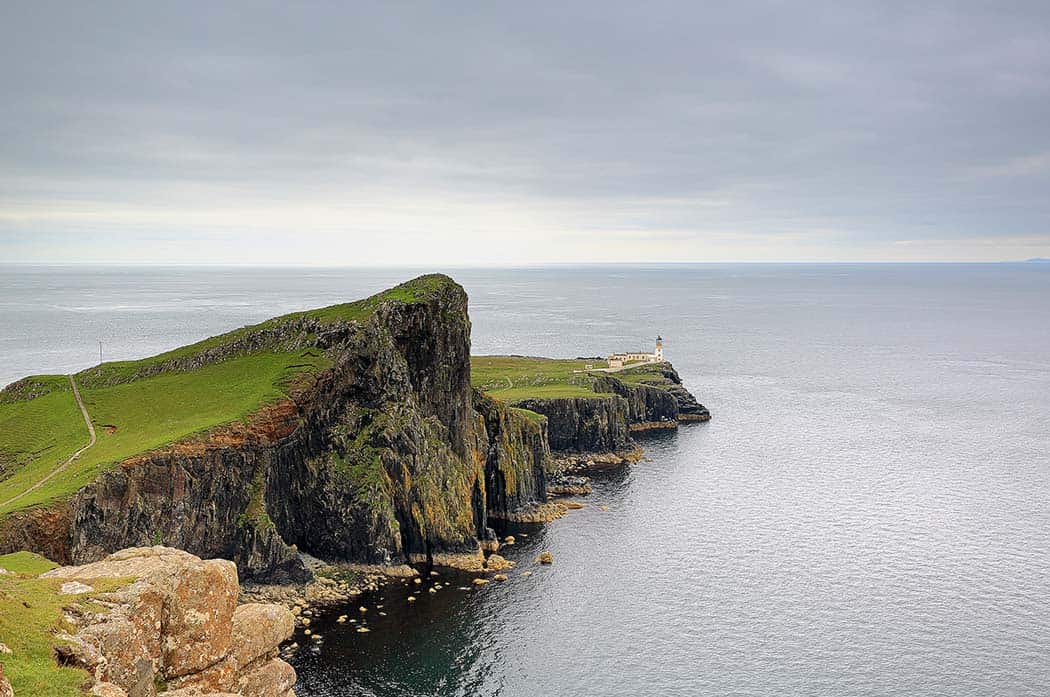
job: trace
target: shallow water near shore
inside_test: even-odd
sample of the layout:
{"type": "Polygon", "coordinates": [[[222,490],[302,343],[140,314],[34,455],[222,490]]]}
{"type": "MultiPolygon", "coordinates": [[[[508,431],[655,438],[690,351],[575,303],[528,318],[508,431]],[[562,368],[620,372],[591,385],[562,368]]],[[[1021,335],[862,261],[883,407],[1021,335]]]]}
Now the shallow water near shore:
{"type": "MultiPolygon", "coordinates": [[[[460,582],[408,604],[400,583],[320,618],[310,627],[325,636],[317,654],[305,648],[293,660],[301,676],[299,695],[706,695],[966,695],[1050,695],[1050,276],[1044,265],[987,265],[719,265],[453,271],[471,295],[474,352],[574,357],[647,347],[658,332],[683,381],[714,414],[711,422],[643,436],[647,460],[597,476],[586,507],[550,524],[512,528],[519,543],[500,552],[519,563],[507,582],[459,592],[460,582]],[[368,606],[366,635],[334,622],[340,613],[358,617],[358,605],[368,606]],[[532,561],[542,548],[554,553],[554,565],[541,568],[532,561]]],[[[354,299],[415,275],[415,270],[259,269],[118,269],[0,268],[1,383],[32,373],[69,371],[92,364],[101,337],[109,359],[140,357],[280,313],[354,299]]]]}

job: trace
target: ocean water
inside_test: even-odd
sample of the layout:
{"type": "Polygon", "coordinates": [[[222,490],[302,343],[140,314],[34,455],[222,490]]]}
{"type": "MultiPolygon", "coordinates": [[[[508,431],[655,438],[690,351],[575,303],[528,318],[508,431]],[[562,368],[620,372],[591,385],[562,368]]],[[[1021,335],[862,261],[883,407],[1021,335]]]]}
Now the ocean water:
{"type": "MultiPolygon", "coordinates": [[[[409,588],[396,584],[313,623],[326,640],[295,655],[300,695],[602,695],[808,695],[965,696],[1050,695],[1050,266],[999,265],[722,265],[452,270],[470,294],[474,352],[574,356],[648,347],[657,333],[686,384],[713,413],[713,420],[644,439],[647,460],[600,476],[585,508],[551,524],[510,527],[519,540],[505,555],[520,562],[508,582],[470,591],[457,590],[470,577],[440,576],[452,585],[407,604],[409,588]],[[334,619],[364,603],[371,633],[359,634],[334,619]],[[555,564],[541,569],[531,561],[544,548],[554,553],[555,564]]],[[[101,339],[107,360],[143,356],[283,312],[352,299],[393,284],[423,270],[0,268],[0,384],[30,373],[71,371],[94,363],[101,339]]]]}

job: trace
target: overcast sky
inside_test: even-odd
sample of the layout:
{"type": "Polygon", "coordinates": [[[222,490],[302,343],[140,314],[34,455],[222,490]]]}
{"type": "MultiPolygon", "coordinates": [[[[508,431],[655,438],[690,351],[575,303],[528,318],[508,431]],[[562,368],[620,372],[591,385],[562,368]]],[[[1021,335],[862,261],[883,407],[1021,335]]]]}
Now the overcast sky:
{"type": "Polygon", "coordinates": [[[558,2],[108,3],[2,2],[0,16],[0,261],[361,264],[437,264],[614,261],[998,260],[1050,255],[1050,2],[558,2]]]}

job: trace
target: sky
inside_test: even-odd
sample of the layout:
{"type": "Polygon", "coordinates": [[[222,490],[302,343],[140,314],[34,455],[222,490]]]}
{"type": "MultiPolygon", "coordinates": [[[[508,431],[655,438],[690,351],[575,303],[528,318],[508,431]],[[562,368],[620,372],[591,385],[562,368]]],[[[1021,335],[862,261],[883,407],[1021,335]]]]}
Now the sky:
{"type": "Polygon", "coordinates": [[[198,263],[344,265],[757,261],[996,261],[1050,255],[1050,3],[1044,2],[571,2],[311,2],[63,3],[3,1],[0,13],[0,263],[198,263]]]}

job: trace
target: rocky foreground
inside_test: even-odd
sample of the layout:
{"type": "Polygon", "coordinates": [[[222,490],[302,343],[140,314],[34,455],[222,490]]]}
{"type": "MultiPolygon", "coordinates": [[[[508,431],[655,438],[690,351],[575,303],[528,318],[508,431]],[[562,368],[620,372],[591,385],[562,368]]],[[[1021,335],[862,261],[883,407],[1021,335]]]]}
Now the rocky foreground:
{"type": "MultiPolygon", "coordinates": [[[[55,568],[39,578],[61,581],[58,592],[70,596],[63,632],[55,636],[57,658],[60,664],[84,669],[88,695],[108,697],[294,697],[295,670],[278,656],[278,647],[294,630],[294,616],[282,606],[269,604],[238,604],[239,588],[235,564],[225,560],[204,560],[175,548],[157,547],[125,549],[89,565],[55,568]],[[74,599],[92,593],[91,602],[75,603],[74,599]],[[97,592],[100,587],[119,586],[114,590],[97,592]]],[[[0,677],[0,695],[10,697],[13,693],[9,684],[0,677]]]]}

